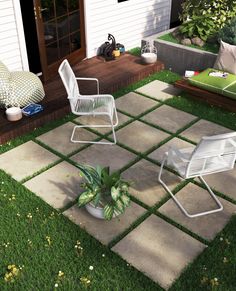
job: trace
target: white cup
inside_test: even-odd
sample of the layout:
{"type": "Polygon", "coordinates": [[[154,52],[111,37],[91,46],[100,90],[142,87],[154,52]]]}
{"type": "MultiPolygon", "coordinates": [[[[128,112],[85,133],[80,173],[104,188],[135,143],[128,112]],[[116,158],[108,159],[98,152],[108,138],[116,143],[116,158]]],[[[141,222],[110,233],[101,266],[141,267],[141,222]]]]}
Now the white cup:
{"type": "Polygon", "coordinates": [[[17,121],[21,119],[22,117],[22,112],[20,108],[18,107],[11,107],[7,109],[6,110],[6,115],[8,120],[11,121],[17,121]]]}

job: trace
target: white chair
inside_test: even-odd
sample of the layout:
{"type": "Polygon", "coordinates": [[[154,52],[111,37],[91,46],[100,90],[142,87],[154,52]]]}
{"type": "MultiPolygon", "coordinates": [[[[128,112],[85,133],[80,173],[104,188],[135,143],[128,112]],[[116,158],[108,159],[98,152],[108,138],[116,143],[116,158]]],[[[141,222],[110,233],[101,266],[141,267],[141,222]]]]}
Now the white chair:
{"type": "Polygon", "coordinates": [[[233,169],[234,167],[236,156],[236,132],[202,137],[198,145],[194,147],[182,149],[178,149],[173,147],[169,149],[169,151],[165,153],[161,166],[158,178],[158,180],[174,200],[183,213],[187,216],[191,218],[213,213],[223,210],[223,206],[222,205],[202,176],[225,171],[233,169]],[[173,167],[183,179],[198,177],[206,187],[212,197],[218,206],[218,208],[211,210],[194,214],[190,214],[171,191],[161,178],[163,167],[166,162],[168,166],[173,167]]]}
{"type": "Polygon", "coordinates": [[[76,77],[68,61],[64,60],[61,64],[58,70],[60,76],[67,92],[69,101],[72,113],[76,115],[83,116],[99,116],[104,115],[109,117],[110,123],[108,124],[92,124],[78,125],[74,126],[71,137],[71,141],[75,143],[84,143],[107,144],[116,144],[116,137],[114,127],[118,125],[118,118],[113,95],[103,94],[99,94],[99,84],[98,79],[94,78],[81,78],[76,77]],[[84,140],[78,140],[74,139],[75,132],[77,128],[111,128],[113,135],[113,142],[90,141],[84,140]],[[96,95],[81,95],[79,89],[78,82],[76,82],[80,80],[85,81],[91,81],[96,82],[96,86],[97,90],[96,95]]]}

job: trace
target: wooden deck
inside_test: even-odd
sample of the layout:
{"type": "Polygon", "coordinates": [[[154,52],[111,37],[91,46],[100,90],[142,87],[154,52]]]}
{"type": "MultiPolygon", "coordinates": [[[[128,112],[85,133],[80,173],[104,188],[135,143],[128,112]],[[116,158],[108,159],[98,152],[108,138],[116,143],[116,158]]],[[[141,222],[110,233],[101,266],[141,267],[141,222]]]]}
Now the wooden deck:
{"type": "MultiPolygon", "coordinates": [[[[164,64],[158,61],[155,64],[143,65],[140,57],[136,57],[129,54],[125,54],[117,59],[106,63],[103,58],[97,57],[82,61],[73,67],[76,75],[83,77],[94,77],[99,79],[100,83],[100,93],[109,93],[111,94],[120,89],[144,78],[151,74],[164,69],[164,64]]],[[[46,95],[41,104],[44,106],[44,110],[34,116],[28,117],[24,117],[20,120],[16,122],[8,122],[5,115],[5,110],[1,109],[0,112],[0,145],[14,138],[27,133],[51,121],[61,118],[70,112],[68,100],[66,98],[66,93],[60,78],[59,75],[45,84],[44,85],[46,95]]],[[[93,88],[86,86],[84,82],[81,86],[81,94],[87,94],[92,93],[93,88]]]]}
{"type": "Polygon", "coordinates": [[[214,105],[233,112],[236,112],[236,100],[227,97],[219,94],[215,93],[196,87],[189,84],[188,80],[182,79],[175,82],[175,87],[179,88],[188,93],[189,93],[189,97],[190,97],[196,100],[200,100],[205,102],[211,105],[214,105]]]}

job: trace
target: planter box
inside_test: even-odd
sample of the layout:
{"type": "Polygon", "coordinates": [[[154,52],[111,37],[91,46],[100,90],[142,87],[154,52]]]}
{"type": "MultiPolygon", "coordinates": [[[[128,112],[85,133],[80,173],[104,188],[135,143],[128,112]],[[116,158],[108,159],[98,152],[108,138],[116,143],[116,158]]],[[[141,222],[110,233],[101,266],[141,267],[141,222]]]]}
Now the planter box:
{"type": "Polygon", "coordinates": [[[213,67],[217,56],[217,54],[212,53],[182,45],[173,43],[158,39],[157,38],[162,35],[170,32],[174,29],[170,29],[170,30],[154,35],[142,40],[142,46],[146,44],[146,42],[153,42],[157,49],[157,58],[164,63],[166,69],[169,69],[184,76],[185,70],[201,71],[207,68],[213,67]]]}
{"type": "Polygon", "coordinates": [[[166,69],[169,69],[184,76],[185,70],[201,71],[207,68],[212,68],[215,62],[217,55],[213,53],[177,44],[176,44],[158,39],[159,40],[154,40],[154,45],[156,46],[158,59],[164,63],[166,69]]]}

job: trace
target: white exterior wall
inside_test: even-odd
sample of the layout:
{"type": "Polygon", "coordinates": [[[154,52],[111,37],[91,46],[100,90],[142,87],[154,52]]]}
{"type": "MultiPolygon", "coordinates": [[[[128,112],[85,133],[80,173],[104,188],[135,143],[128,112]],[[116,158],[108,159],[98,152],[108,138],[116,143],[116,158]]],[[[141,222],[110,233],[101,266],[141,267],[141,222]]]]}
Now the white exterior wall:
{"type": "Polygon", "coordinates": [[[107,40],[108,32],[114,35],[117,43],[122,43],[125,47],[126,50],[136,47],[140,47],[142,38],[169,29],[171,8],[171,0],[130,0],[120,3],[116,0],[84,0],[85,10],[85,17],[87,56],[89,58],[96,55],[98,47],[107,40]]]}
{"type": "Polygon", "coordinates": [[[28,70],[28,64],[24,34],[21,14],[19,0],[0,0],[0,60],[11,70],[28,70]]]}

